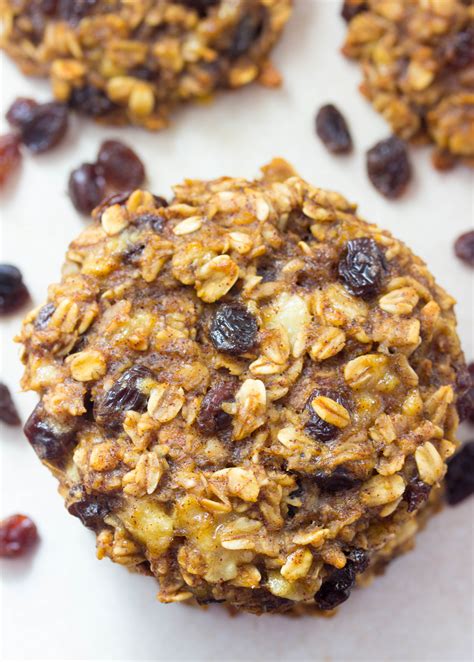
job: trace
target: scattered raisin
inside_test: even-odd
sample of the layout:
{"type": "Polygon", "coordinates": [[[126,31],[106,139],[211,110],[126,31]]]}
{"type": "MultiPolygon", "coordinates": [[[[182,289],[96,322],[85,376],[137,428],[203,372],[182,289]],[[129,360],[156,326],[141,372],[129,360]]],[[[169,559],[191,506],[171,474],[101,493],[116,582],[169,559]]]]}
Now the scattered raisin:
{"type": "Polygon", "coordinates": [[[260,36],[263,30],[266,13],[263,7],[259,7],[253,12],[246,12],[236,27],[234,32],[229,50],[229,56],[231,60],[236,59],[246,53],[249,49],[257,40],[260,36]]]}
{"type": "Polygon", "coordinates": [[[18,412],[12,398],[9,388],[4,384],[0,382],[0,420],[11,426],[19,426],[21,422],[18,412]]]}
{"type": "Polygon", "coordinates": [[[33,115],[33,111],[38,107],[38,103],[34,100],[30,98],[18,97],[10,106],[6,114],[6,118],[10,125],[15,128],[21,130],[27,123],[31,121],[33,115]]]}
{"type": "Polygon", "coordinates": [[[67,21],[72,24],[76,24],[84,17],[91,13],[98,1],[99,0],[59,0],[59,17],[67,21]]]}
{"type": "Polygon", "coordinates": [[[232,417],[222,410],[222,403],[233,401],[236,388],[236,384],[231,381],[222,381],[212,387],[204,397],[202,401],[197,420],[197,425],[201,432],[207,435],[213,435],[231,425],[232,417]]]}
{"type": "Polygon", "coordinates": [[[451,505],[456,505],[461,502],[474,493],[474,439],[466,443],[448,462],[448,467],[445,479],[447,502],[451,505]]]}
{"type": "Polygon", "coordinates": [[[474,29],[469,29],[457,33],[450,37],[445,46],[443,55],[446,63],[454,69],[463,69],[474,63],[474,29]]]}
{"type": "Polygon", "coordinates": [[[112,429],[119,429],[122,427],[123,417],[126,411],[131,410],[143,412],[146,408],[148,397],[141,389],[141,384],[144,379],[153,379],[153,373],[146,367],[139,365],[135,365],[124,372],[111,388],[103,395],[94,402],[94,418],[99,424],[112,429]]]}
{"type": "Polygon", "coordinates": [[[348,241],[340,259],[338,267],[339,275],[347,290],[354,295],[369,300],[380,292],[384,275],[386,271],[386,263],[384,254],[372,238],[364,237],[348,241]]]}
{"type": "Polygon", "coordinates": [[[69,107],[81,114],[93,117],[100,117],[114,111],[118,106],[107,97],[105,92],[91,85],[87,85],[77,88],[73,88],[71,95],[68,101],[69,107]]]}
{"type": "Polygon", "coordinates": [[[416,510],[427,500],[431,490],[431,486],[425,483],[417,477],[410,479],[403,495],[403,500],[407,502],[407,508],[408,512],[413,512],[416,510]]]}
{"type": "Polygon", "coordinates": [[[328,104],[321,107],[318,112],[316,118],[316,130],[317,134],[326,147],[331,153],[338,154],[348,154],[352,149],[352,140],[345,118],[337,108],[332,104],[328,104]]]}
{"type": "Polygon", "coordinates": [[[356,574],[362,573],[369,567],[370,560],[368,552],[360,548],[351,548],[350,550],[346,550],[345,552],[347,560],[347,564],[349,564],[356,574]]]}
{"type": "Polygon", "coordinates": [[[99,167],[95,164],[85,163],[72,171],[68,183],[68,191],[72,202],[77,211],[84,214],[90,214],[93,209],[102,201],[106,191],[105,180],[99,167]]]}
{"type": "Polygon", "coordinates": [[[339,434],[340,430],[339,428],[323,420],[315,411],[312,406],[312,401],[317,397],[322,396],[330,398],[345,406],[346,403],[341,394],[325,389],[317,389],[312,392],[307,401],[306,408],[309,414],[309,418],[305,426],[305,430],[310,436],[318,441],[324,442],[332,440],[339,434]]]}
{"type": "Polygon", "coordinates": [[[3,185],[8,178],[15,170],[19,166],[21,159],[20,144],[20,140],[18,136],[14,134],[7,134],[0,136],[0,186],[3,185]]]}
{"type": "Polygon", "coordinates": [[[32,152],[38,154],[46,152],[53,148],[61,141],[65,134],[68,126],[68,113],[67,106],[58,102],[51,102],[36,106],[32,111],[29,121],[25,122],[21,128],[21,139],[24,145],[32,152]]]}
{"type": "Polygon", "coordinates": [[[145,177],[145,169],[140,159],[131,148],[119,141],[115,140],[107,140],[101,146],[98,156],[98,162],[103,169],[104,176],[108,184],[120,190],[137,188],[143,184],[145,177]]]}
{"type": "Polygon", "coordinates": [[[355,583],[356,574],[351,564],[348,562],[344,568],[335,570],[322,584],[315,596],[315,601],[318,608],[322,610],[331,610],[338,606],[349,598],[355,583]]]}
{"type": "Polygon", "coordinates": [[[30,518],[21,514],[15,514],[5,519],[0,522],[0,557],[5,558],[14,558],[24,555],[38,541],[38,534],[36,526],[30,518]]]}
{"type": "Polygon", "coordinates": [[[183,4],[188,7],[196,10],[200,17],[204,17],[208,12],[210,8],[218,4],[219,0],[180,0],[181,4],[183,4]]]}
{"type": "Polygon", "coordinates": [[[367,169],[369,178],[373,185],[381,194],[390,199],[398,198],[405,190],[411,178],[412,174],[411,167],[406,147],[404,142],[395,135],[385,140],[379,142],[367,152],[367,169]]]}
{"type": "Polygon", "coordinates": [[[106,209],[115,204],[121,204],[125,203],[132,192],[131,190],[117,193],[110,194],[105,197],[97,208],[95,216],[100,220],[102,214],[106,209]]]}
{"type": "MultiPolygon", "coordinates": [[[[138,225],[147,225],[153,229],[153,231],[159,234],[161,233],[166,222],[166,220],[163,216],[153,213],[145,213],[135,218],[135,223],[138,225]]],[[[164,204],[161,204],[158,206],[163,207],[167,206],[167,202],[163,199],[164,204]]]]}
{"type": "Polygon", "coordinates": [[[341,11],[341,15],[346,22],[349,22],[357,15],[368,10],[369,8],[368,3],[364,0],[345,0],[341,11]]]}
{"type": "Polygon", "coordinates": [[[474,266],[474,229],[461,235],[456,241],[454,245],[455,253],[457,257],[468,265],[472,267],[474,266]]]}
{"type": "Polygon", "coordinates": [[[355,477],[343,467],[338,466],[332,473],[316,472],[313,477],[315,482],[322,491],[334,493],[351,489],[360,485],[361,481],[355,477]]]}
{"type": "Polygon", "coordinates": [[[84,494],[84,497],[70,504],[67,509],[70,514],[80,519],[83,525],[94,530],[98,530],[103,524],[104,519],[110,511],[110,509],[104,498],[88,496],[84,494]]]}
{"type": "Polygon", "coordinates": [[[53,423],[44,411],[40,402],[35,408],[25,424],[24,428],[24,432],[31,445],[40,459],[60,463],[76,440],[75,430],[71,428],[60,428],[57,423],[53,423]]]}
{"type": "Polygon", "coordinates": [[[0,315],[17,311],[20,308],[29,300],[30,296],[28,291],[23,281],[22,275],[19,269],[12,265],[6,264],[0,264],[0,315]]]}
{"type": "Polygon", "coordinates": [[[456,379],[456,386],[457,398],[456,405],[460,421],[468,421],[474,424],[474,363],[470,363],[469,366],[461,368],[458,372],[456,379]]]}
{"type": "Polygon", "coordinates": [[[55,310],[54,304],[50,302],[42,306],[38,312],[34,322],[35,329],[39,330],[43,330],[47,325],[53,314],[55,310]]]}
{"type": "Polygon", "coordinates": [[[215,348],[219,351],[233,355],[239,355],[252,350],[255,346],[257,341],[258,327],[257,321],[253,314],[243,305],[239,303],[231,303],[218,306],[213,316],[210,328],[210,338],[215,348]]]}

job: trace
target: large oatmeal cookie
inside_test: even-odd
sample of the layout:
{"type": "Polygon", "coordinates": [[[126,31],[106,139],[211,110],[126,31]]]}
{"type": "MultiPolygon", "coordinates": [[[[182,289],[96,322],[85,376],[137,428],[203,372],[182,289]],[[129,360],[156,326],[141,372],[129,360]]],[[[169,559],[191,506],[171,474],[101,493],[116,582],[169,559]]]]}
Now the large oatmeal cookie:
{"type": "Polygon", "coordinates": [[[279,76],[268,61],[269,54],[289,17],[293,0],[137,0],[130,2],[123,0],[52,0],[45,1],[0,0],[0,16],[3,20],[4,29],[0,44],[28,75],[50,76],[55,97],[81,112],[106,122],[118,124],[133,123],[156,131],[166,126],[168,115],[181,102],[208,97],[219,88],[236,88],[257,80],[270,86],[279,84],[279,76]]]}
{"type": "Polygon", "coordinates": [[[361,62],[363,74],[362,92],[385,118],[400,137],[409,140],[432,141],[436,147],[433,158],[434,164],[444,168],[448,162],[459,160],[474,166],[474,3],[461,0],[405,0],[399,3],[388,0],[347,0],[344,4],[343,14],[349,22],[347,35],[343,50],[344,54],[361,62]]]}
{"type": "Polygon", "coordinates": [[[283,161],[277,159],[263,169],[263,177],[255,181],[227,178],[210,181],[189,180],[175,187],[170,205],[143,190],[115,197],[94,210],[94,221],[69,247],[61,283],[49,287],[48,303],[28,314],[20,338],[26,368],[22,386],[39,392],[41,400],[24,429],[39,456],[58,479],[68,510],[97,532],[98,555],[154,575],[160,582],[159,600],[170,603],[194,597],[201,603],[220,601],[255,612],[285,610],[305,602],[329,610],[348,597],[358,575],[367,576],[408,546],[436,496],[449,457],[457,446],[456,378],[466,369],[457,334],[452,298],[439,287],[423,262],[385,231],[358,218],[355,207],[339,194],[311,187],[283,161]]]}

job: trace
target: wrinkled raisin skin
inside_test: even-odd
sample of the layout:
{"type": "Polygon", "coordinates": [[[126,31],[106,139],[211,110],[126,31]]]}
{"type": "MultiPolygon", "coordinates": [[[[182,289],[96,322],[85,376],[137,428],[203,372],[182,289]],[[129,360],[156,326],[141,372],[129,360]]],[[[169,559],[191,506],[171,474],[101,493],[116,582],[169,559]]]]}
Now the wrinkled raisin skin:
{"type": "Polygon", "coordinates": [[[469,441],[449,460],[447,473],[445,478],[446,494],[446,499],[449,505],[456,505],[461,502],[474,493],[474,440],[469,441]]]}
{"type": "Polygon", "coordinates": [[[370,559],[369,555],[367,551],[360,548],[351,548],[350,550],[346,550],[345,552],[347,559],[347,563],[349,563],[356,574],[360,574],[364,572],[368,567],[370,563],[370,559]]]}
{"type": "Polygon", "coordinates": [[[462,234],[455,242],[454,249],[455,253],[457,257],[470,267],[474,267],[474,230],[462,234]]]}
{"type": "Polygon", "coordinates": [[[239,303],[233,303],[229,304],[221,304],[216,310],[213,316],[210,327],[210,338],[213,345],[218,351],[233,355],[239,355],[247,352],[253,349],[257,343],[258,327],[257,321],[253,314],[243,305],[239,303]]]}
{"type": "Polygon", "coordinates": [[[222,410],[222,404],[233,400],[236,388],[236,383],[229,381],[223,381],[213,386],[203,398],[197,420],[197,424],[199,429],[203,434],[212,435],[229,427],[232,421],[232,417],[222,410]]]}
{"type": "Polygon", "coordinates": [[[21,130],[32,118],[34,110],[38,107],[38,103],[34,99],[23,97],[18,97],[10,106],[6,114],[6,118],[9,124],[13,127],[21,130]]]}
{"type": "Polygon", "coordinates": [[[332,610],[344,602],[349,598],[355,583],[356,573],[348,562],[344,568],[335,570],[322,584],[315,596],[315,601],[318,608],[322,610],[332,610]]]}
{"type": "Polygon", "coordinates": [[[104,176],[109,185],[115,187],[119,190],[139,188],[145,180],[145,169],[140,159],[131,148],[119,141],[115,140],[107,140],[101,145],[98,156],[98,164],[102,167],[104,176]]]}
{"type": "Polygon", "coordinates": [[[368,10],[369,8],[368,3],[363,0],[345,0],[341,11],[341,15],[346,22],[349,22],[357,15],[368,10]]]}
{"type": "Polygon", "coordinates": [[[317,134],[328,150],[334,154],[346,154],[352,151],[352,140],[345,118],[337,108],[331,103],[321,107],[316,116],[316,130],[317,134]]]}
{"type": "Polygon", "coordinates": [[[347,290],[352,294],[369,301],[380,292],[386,270],[386,263],[384,254],[372,238],[359,238],[348,241],[339,262],[338,269],[339,275],[347,290]]]}
{"type": "Polygon", "coordinates": [[[6,181],[19,165],[21,161],[20,143],[19,136],[12,134],[7,134],[0,136],[0,186],[4,184],[6,181]]]}
{"type": "Polygon", "coordinates": [[[61,429],[53,424],[43,410],[40,402],[35,408],[26,422],[24,426],[24,432],[31,445],[40,459],[46,461],[61,464],[76,440],[75,429],[61,429]]]}
{"type": "Polygon", "coordinates": [[[35,319],[34,324],[36,330],[42,330],[46,328],[55,310],[55,305],[51,302],[41,307],[35,319]]]}
{"type": "Polygon", "coordinates": [[[30,298],[29,292],[23,282],[22,275],[19,269],[12,265],[4,264],[0,264],[0,315],[2,315],[14,312],[21,308],[30,298]]]}
{"type": "Polygon", "coordinates": [[[403,495],[403,500],[407,502],[407,508],[408,512],[415,512],[428,498],[432,487],[425,483],[419,478],[416,477],[410,480],[403,495]]]}
{"type": "Polygon", "coordinates": [[[67,131],[68,123],[68,112],[67,107],[58,101],[39,105],[32,110],[30,121],[24,123],[21,129],[21,139],[24,145],[34,154],[40,154],[48,151],[56,146],[62,139],[67,131]]]}
{"type": "Polygon", "coordinates": [[[218,4],[219,0],[179,0],[181,4],[183,4],[189,8],[196,10],[200,17],[204,17],[208,12],[210,8],[218,4]]]}
{"type": "Polygon", "coordinates": [[[341,430],[339,428],[323,420],[314,410],[311,403],[317,397],[324,396],[332,399],[344,406],[347,404],[341,394],[325,389],[315,389],[308,398],[306,405],[306,409],[309,414],[309,418],[305,425],[305,429],[308,434],[317,441],[326,442],[335,439],[341,430]]]}
{"type": "Polygon", "coordinates": [[[68,506],[68,512],[79,519],[82,523],[86,527],[96,531],[102,527],[104,518],[110,511],[109,505],[107,503],[104,498],[88,496],[84,495],[80,500],[74,502],[68,506]]]}
{"type": "Polygon", "coordinates": [[[81,114],[93,117],[101,117],[114,111],[118,106],[109,99],[103,91],[90,85],[88,85],[78,88],[74,88],[68,101],[69,107],[81,114]]]}
{"type": "Polygon", "coordinates": [[[467,30],[459,32],[451,37],[446,43],[443,54],[445,62],[451,67],[456,70],[465,68],[474,62],[474,28],[472,28],[467,30]]]}
{"type": "Polygon", "coordinates": [[[331,473],[318,472],[314,474],[313,479],[322,491],[330,493],[335,493],[351,489],[360,485],[361,481],[355,477],[342,467],[336,467],[336,469],[331,473]]]}
{"type": "Polygon", "coordinates": [[[15,558],[23,555],[31,549],[38,539],[38,534],[36,526],[30,518],[21,514],[15,514],[0,522],[0,557],[5,558],[15,558]]]}
{"type": "Polygon", "coordinates": [[[153,374],[147,367],[136,365],[123,373],[111,388],[94,403],[94,417],[97,423],[114,430],[121,429],[125,412],[131,410],[142,412],[146,409],[147,401],[147,396],[140,390],[141,380],[153,378],[153,374]]]}
{"type": "Polygon", "coordinates": [[[404,142],[395,136],[393,136],[388,139],[379,142],[367,152],[367,170],[369,178],[374,187],[383,195],[391,200],[400,197],[405,190],[411,178],[412,174],[411,168],[406,147],[404,142]]]}
{"type": "Polygon", "coordinates": [[[253,12],[246,12],[236,27],[232,39],[231,45],[229,49],[229,59],[234,60],[245,54],[260,36],[263,30],[266,13],[264,8],[260,6],[253,12]]]}
{"type": "Polygon", "coordinates": [[[76,210],[83,214],[90,214],[93,209],[98,206],[104,197],[106,189],[105,180],[100,169],[96,164],[85,163],[72,171],[68,183],[68,192],[71,200],[76,210]]]}
{"type": "Polygon", "coordinates": [[[0,382],[0,421],[2,421],[8,425],[13,426],[17,426],[21,425],[21,420],[11,395],[9,388],[4,384],[0,382]]]}

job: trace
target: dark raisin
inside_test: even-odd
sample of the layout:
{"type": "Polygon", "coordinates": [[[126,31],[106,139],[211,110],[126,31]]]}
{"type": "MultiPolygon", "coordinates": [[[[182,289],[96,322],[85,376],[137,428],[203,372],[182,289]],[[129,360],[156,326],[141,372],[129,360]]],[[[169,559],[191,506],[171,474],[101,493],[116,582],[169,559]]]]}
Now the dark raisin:
{"type": "Polygon", "coordinates": [[[145,175],[145,170],[143,165],[139,158],[131,148],[119,141],[115,140],[107,140],[101,146],[98,156],[98,162],[103,169],[104,176],[108,184],[120,190],[137,188],[144,183],[145,175]]]}
{"type": "Polygon", "coordinates": [[[375,241],[371,238],[364,237],[348,241],[339,261],[338,268],[338,273],[346,288],[350,293],[369,301],[380,292],[386,270],[386,263],[384,254],[375,241]]]}
{"type": "Polygon", "coordinates": [[[12,398],[9,388],[4,384],[0,382],[0,420],[11,426],[19,426],[21,422],[18,412],[12,398]]]}
{"type": "Polygon", "coordinates": [[[457,257],[461,260],[468,265],[472,267],[474,266],[474,229],[461,235],[456,241],[454,245],[454,250],[457,257]]]}
{"type": "Polygon", "coordinates": [[[257,275],[261,277],[263,282],[273,282],[277,280],[278,271],[276,266],[274,260],[264,258],[258,262],[257,271],[257,275]]]}
{"type": "Polygon", "coordinates": [[[20,308],[29,300],[30,296],[28,291],[23,281],[22,275],[19,269],[12,265],[6,264],[0,264],[0,315],[17,311],[20,308]]]}
{"type": "Polygon", "coordinates": [[[37,108],[38,104],[36,101],[30,98],[18,97],[10,106],[6,114],[6,118],[10,125],[16,129],[20,129],[32,119],[33,111],[37,108]]]}
{"type": "Polygon", "coordinates": [[[367,551],[360,548],[351,548],[350,550],[346,550],[345,553],[347,558],[347,562],[357,575],[362,573],[368,568],[370,561],[369,555],[367,551]]]}
{"type": "Polygon", "coordinates": [[[5,519],[0,522],[0,557],[5,558],[15,558],[23,555],[31,549],[38,539],[38,534],[36,526],[32,520],[27,516],[20,514],[15,514],[5,519]]]}
{"type": "Polygon", "coordinates": [[[369,8],[368,3],[363,0],[345,0],[341,11],[341,15],[346,22],[349,22],[357,15],[368,10],[369,8]]]}
{"type": "Polygon", "coordinates": [[[470,363],[468,367],[463,367],[458,371],[456,379],[456,386],[457,398],[456,405],[459,417],[461,422],[466,420],[474,424],[474,363],[470,363]]]}
{"type": "Polygon", "coordinates": [[[219,351],[233,355],[240,355],[253,349],[256,345],[258,332],[258,326],[257,321],[253,314],[243,305],[239,303],[231,303],[218,306],[213,316],[210,327],[210,338],[215,348],[219,351]]]}
{"type": "Polygon", "coordinates": [[[417,477],[413,477],[409,482],[406,487],[405,491],[403,495],[403,500],[407,502],[407,508],[408,512],[413,512],[416,510],[427,500],[431,490],[431,486],[425,483],[417,477]]]}
{"type": "Polygon", "coordinates": [[[318,608],[322,610],[331,610],[338,606],[349,598],[353,587],[354,588],[356,573],[349,562],[344,568],[335,570],[322,584],[315,596],[315,601],[318,608]]]}
{"type": "Polygon", "coordinates": [[[110,511],[110,508],[104,498],[95,497],[84,495],[81,499],[70,504],[67,509],[70,514],[80,519],[83,525],[94,530],[98,530],[103,524],[104,517],[106,517],[110,511]]]}
{"type": "Polygon", "coordinates": [[[312,392],[307,401],[306,405],[306,409],[309,414],[309,418],[305,426],[306,432],[312,437],[318,441],[326,442],[335,438],[340,432],[339,428],[323,420],[315,411],[312,406],[313,400],[317,397],[324,396],[332,399],[344,406],[347,404],[341,394],[325,389],[317,389],[312,392]]]}
{"type": "Polygon", "coordinates": [[[74,88],[68,101],[70,108],[82,114],[93,117],[101,117],[114,111],[118,106],[109,99],[105,92],[91,85],[86,85],[79,88],[74,88]]]}
{"type": "MultiPolygon", "coordinates": [[[[294,499],[300,499],[304,494],[304,490],[299,480],[297,480],[297,485],[296,489],[289,494],[289,498],[294,499]]],[[[291,519],[295,516],[299,509],[299,506],[288,503],[287,508],[288,514],[288,518],[291,519]]]]}
{"type": "Polygon", "coordinates": [[[102,213],[109,207],[116,204],[122,204],[126,202],[130,195],[131,195],[132,191],[123,191],[125,192],[114,193],[109,195],[105,197],[97,208],[94,216],[100,220],[102,213]]]}
{"type": "Polygon", "coordinates": [[[212,387],[204,397],[202,401],[197,421],[197,425],[201,432],[207,435],[213,435],[231,425],[232,417],[222,410],[222,403],[233,401],[236,388],[236,383],[229,381],[222,381],[212,387]]]}
{"type": "Polygon", "coordinates": [[[236,59],[245,54],[260,36],[263,30],[266,13],[263,7],[259,6],[254,12],[246,12],[237,25],[233,34],[231,44],[229,50],[229,56],[231,60],[236,59]]]}
{"type": "Polygon", "coordinates": [[[189,8],[193,9],[200,15],[198,16],[204,17],[208,12],[210,8],[218,4],[219,0],[179,0],[181,4],[183,4],[189,8]]]}
{"type": "Polygon", "coordinates": [[[321,107],[318,112],[316,118],[316,131],[319,137],[329,151],[335,154],[344,154],[349,153],[352,149],[352,140],[345,118],[337,108],[333,104],[328,104],[321,107]]]}
{"type": "Polygon", "coordinates": [[[72,202],[77,211],[84,214],[90,214],[93,209],[101,202],[105,194],[106,188],[105,181],[100,168],[95,164],[85,163],[72,171],[68,183],[68,192],[72,202]]]}
{"type": "Polygon", "coordinates": [[[128,264],[137,265],[139,262],[146,244],[140,243],[138,244],[132,244],[128,245],[125,251],[123,252],[122,257],[123,261],[128,264]]]}
{"type": "Polygon", "coordinates": [[[474,63],[474,29],[459,32],[449,38],[445,45],[443,54],[445,62],[454,69],[462,69],[474,63]]]}
{"type": "Polygon", "coordinates": [[[123,373],[111,388],[95,401],[94,408],[94,415],[95,419],[99,424],[112,429],[119,429],[122,427],[123,417],[126,411],[131,410],[143,412],[146,408],[148,397],[141,389],[141,384],[144,379],[153,379],[153,374],[147,367],[136,365],[123,373]]]}
{"type": "Polygon", "coordinates": [[[465,443],[463,447],[448,461],[448,467],[445,479],[447,502],[451,505],[456,505],[474,493],[474,439],[465,443]]]}
{"type": "Polygon", "coordinates": [[[9,177],[16,169],[19,165],[21,161],[20,142],[19,136],[12,134],[6,134],[1,136],[0,137],[0,186],[4,184],[9,177]]]}
{"type": "MultiPolygon", "coordinates": [[[[146,213],[139,216],[134,220],[137,225],[147,225],[153,229],[153,231],[159,234],[161,233],[166,222],[166,220],[163,216],[153,213],[146,213]]],[[[163,207],[164,205],[160,205],[163,207]]]]}
{"type": "Polygon", "coordinates": [[[36,330],[42,330],[46,328],[55,310],[54,304],[50,302],[41,307],[35,319],[34,325],[36,330]]]}
{"type": "Polygon", "coordinates": [[[451,170],[455,167],[457,160],[455,155],[444,149],[438,147],[432,150],[431,159],[432,163],[435,168],[440,171],[447,171],[451,170]]]}
{"type": "Polygon", "coordinates": [[[379,142],[367,152],[367,170],[370,181],[379,192],[387,198],[392,199],[399,197],[405,190],[412,176],[411,165],[408,156],[407,150],[404,142],[395,135],[385,140],[379,142]]]}
{"type": "Polygon", "coordinates": [[[76,440],[75,430],[71,428],[62,428],[56,423],[52,421],[44,411],[40,403],[35,408],[25,424],[24,428],[24,432],[31,445],[40,459],[57,463],[61,463],[76,440]]]}
{"type": "Polygon", "coordinates": [[[61,103],[54,102],[39,105],[33,109],[29,121],[24,123],[21,129],[21,139],[24,145],[32,152],[38,154],[46,152],[53,148],[61,141],[65,134],[68,126],[68,113],[67,106],[61,103]]]}
{"type": "Polygon", "coordinates": [[[59,17],[74,25],[91,12],[97,4],[98,0],[59,0],[59,17]]]}
{"type": "Polygon", "coordinates": [[[331,473],[318,472],[314,474],[313,478],[320,489],[325,492],[334,493],[351,489],[360,485],[361,481],[353,476],[352,474],[342,467],[339,466],[331,473]]]}

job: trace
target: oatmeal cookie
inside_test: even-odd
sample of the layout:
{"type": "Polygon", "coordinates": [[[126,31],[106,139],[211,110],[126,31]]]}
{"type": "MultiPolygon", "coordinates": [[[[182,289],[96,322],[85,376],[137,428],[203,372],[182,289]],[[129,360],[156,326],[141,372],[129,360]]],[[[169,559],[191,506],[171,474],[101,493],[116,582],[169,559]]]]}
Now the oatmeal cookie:
{"type": "Polygon", "coordinates": [[[255,182],[227,177],[211,181],[188,180],[176,187],[170,204],[142,190],[115,196],[93,211],[94,222],[70,244],[61,282],[50,287],[47,303],[28,314],[20,336],[25,372],[21,386],[39,392],[40,400],[24,429],[36,453],[57,478],[68,510],[97,533],[98,555],[157,577],[161,602],[175,602],[194,598],[200,603],[219,601],[256,613],[288,610],[297,605],[313,605],[322,610],[332,609],[347,598],[357,580],[364,580],[411,544],[416,531],[435,506],[447,460],[457,448],[457,375],[466,372],[453,310],[454,300],[439,287],[423,262],[387,232],[357,217],[355,206],[336,193],[316,188],[302,180],[287,163],[277,158],[255,182]]]}
{"type": "Polygon", "coordinates": [[[48,2],[19,0],[0,0],[0,16],[3,20],[4,29],[0,44],[27,75],[50,76],[54,95],[57,100],[69,103],[72,108],[108,123],[140,125],[152,130],[163,128],[171,111],[183,101],[207,98],[220,88],[237,88],[257,80],[269,86],[279,85],[280,77],[267,58],[290,15],[293,0],[137,0],[133,2],[122,0],[53,0],[48,2]]]}
{"type": "Polygon", "coordinates": [[[348,21],[348,31],[343,48],[344,55],[360,61],[363,73],[362,92],[390,124],[395,133],[407,140],[434,143],[433,163],[436,167],[445,168],[458,161],[474,166],[474,4],[461,0],[405,0],[399,3],[388,0],[349,0],[344,3],[343,15],[348,21]]]}

